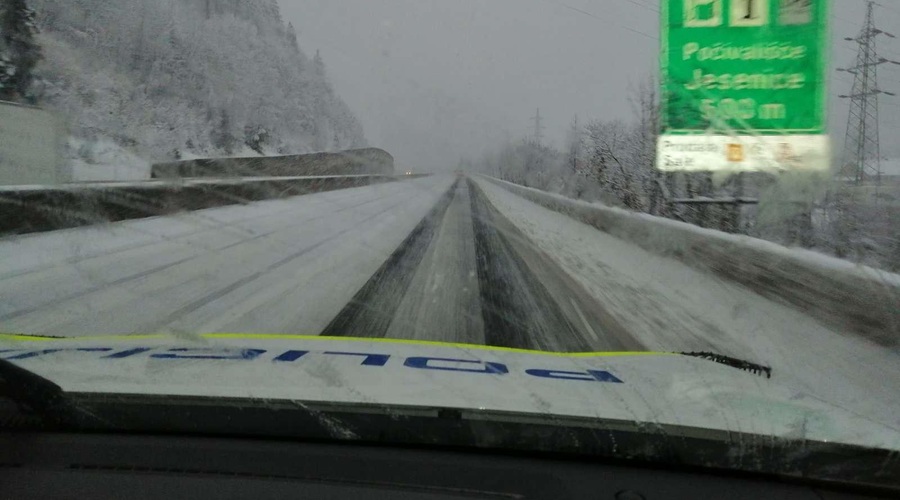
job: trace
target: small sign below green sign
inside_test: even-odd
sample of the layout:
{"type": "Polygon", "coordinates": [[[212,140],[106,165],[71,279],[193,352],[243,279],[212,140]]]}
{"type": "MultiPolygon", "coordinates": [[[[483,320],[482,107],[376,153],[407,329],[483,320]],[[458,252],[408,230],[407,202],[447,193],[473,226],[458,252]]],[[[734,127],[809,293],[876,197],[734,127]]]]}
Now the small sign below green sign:
{"type": "Polygon", "coordinates": [[[662,28],[663,136],[660,140],[659,168],[666,170],[743,170],[809,168],[827,168],[826,107],[826,77],[828,46],[828,0],[662,0],[662,28]]]}

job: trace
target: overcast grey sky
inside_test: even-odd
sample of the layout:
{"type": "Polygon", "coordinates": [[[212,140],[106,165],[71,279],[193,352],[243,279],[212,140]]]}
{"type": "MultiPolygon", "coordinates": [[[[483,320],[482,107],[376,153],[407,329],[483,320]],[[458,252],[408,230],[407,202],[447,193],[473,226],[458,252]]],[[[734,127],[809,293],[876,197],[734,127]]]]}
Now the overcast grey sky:
{"type": "MultiPolygon", "coordinates": [[[[540,106],[548,139],[559,146],[572,119],[577,114],[582,122],[594,118],[630,118],[629,89],[658,70],[659,0],[279,0],[285,18],[296,26],[302,47],[311,55],[320,49],[336,88],[362,121],[370,143],[394,153],[399,167],[423,170],[453,168],[461,155],[478,156],[486,146],[532,133],[535,110],[540,106]]],[[[864,18],[865,0],[832,0],[833,66],[852,65],[856,47],[842,38],[858,33],[864,18]]],[[[882,109],[883,150],[900,156],[900,98],[885,98],[882,109]]],[[[900,35],[900,1],[882,0],[878,16],[879,28],[900,35]]],[[[846,101],[832,100],[832,135],[839,147],[845,134],[846,101]]],[[[900,66],[883,66],[879,77],[882,89],[900,92],[900,66]]],[[[832,70],[831,96],[848,92],[853,79],[832,70]]],[[[900,40],[880,39],[883,57],[900,60],[900,40]]]]}

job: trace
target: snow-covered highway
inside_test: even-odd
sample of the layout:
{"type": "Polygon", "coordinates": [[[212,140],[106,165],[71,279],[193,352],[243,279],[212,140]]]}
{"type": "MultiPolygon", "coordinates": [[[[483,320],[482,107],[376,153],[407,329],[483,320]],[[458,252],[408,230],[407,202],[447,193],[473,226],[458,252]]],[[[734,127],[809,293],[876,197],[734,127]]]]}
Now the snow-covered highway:
{"type": "Polygon", "coordinates": [[[810,394],[857,411],[885,425],[900,429],[900,418],[895,414],[900,384],[900,354],[848,332],[833,329],[797,308],[771,301],[743,287],[651,253],[562,215],[541,207],[481,178],[435,176],[264,202],[197,211],[180,215],[0,239],[0,331],[68,337],[167,332],[190,339],[196,333],[227,332],[404,338],[562,351],[654,350],[659,351],[707,350],[771,365],[777,377],[810,394]]]}
{"type": "Polygon", "coordinates": [[[315,332],[322,329],[391,254],[452,183],[452,179],[428,178],[414,181],[386,184],[266,202],[198,211],[179,216],[134,221],[12,238],[0,243],[0,330],[68,336],[93,334],[171,331],[315,332]]]}

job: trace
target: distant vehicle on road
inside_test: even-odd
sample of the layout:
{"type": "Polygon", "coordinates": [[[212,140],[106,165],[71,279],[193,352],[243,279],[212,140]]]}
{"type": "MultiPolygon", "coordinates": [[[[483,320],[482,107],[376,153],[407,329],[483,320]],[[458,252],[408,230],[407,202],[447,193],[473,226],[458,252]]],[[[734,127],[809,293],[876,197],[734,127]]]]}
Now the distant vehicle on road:
{"type": "Polygon", "coordinates": [[[407,171],[406,170],[405,175],[410,176],[408,175],[413,175],[413,172],[411,171],[407,171]]]}

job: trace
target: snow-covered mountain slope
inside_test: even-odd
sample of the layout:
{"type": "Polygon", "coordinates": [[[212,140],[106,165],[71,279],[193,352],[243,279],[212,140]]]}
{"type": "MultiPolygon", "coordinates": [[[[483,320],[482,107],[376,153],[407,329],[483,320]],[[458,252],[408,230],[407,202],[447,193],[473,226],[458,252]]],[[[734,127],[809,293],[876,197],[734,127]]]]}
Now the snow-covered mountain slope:
{"type": "Polygon", "coordinates": [[[105,0],[32,0],[41,33],[38,38],[45,56],[36,71],[40,82],[37,91],[42,106],[58,111],[66,118],[71,135],[68,157],[88,166],[128,155],[100,154],[94,146],[107,151],[112,143],[148,161],[209,156],[304,153],[365,146],[361,124],[331,87],[321,57],[308,57],[300,47],[294,28],[283,23],[276,0],[119,0],[112,2],[105,0]]]}

